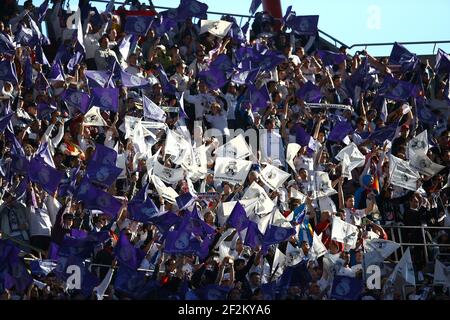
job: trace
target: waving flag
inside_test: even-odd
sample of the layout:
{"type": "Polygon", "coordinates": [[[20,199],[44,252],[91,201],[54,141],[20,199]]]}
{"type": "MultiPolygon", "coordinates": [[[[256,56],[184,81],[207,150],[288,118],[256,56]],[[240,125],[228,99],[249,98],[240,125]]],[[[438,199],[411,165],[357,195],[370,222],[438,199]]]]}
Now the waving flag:
{"type": "Polygon", "coordinates": [[[283,273],[279,279],[277,284],[278,288],[286,288],[292,286],[298,286],[304,289],[308,286],[312,278],[308,270],[307,261],[303,260],[295,265],[285,268],[283,273]]]}
{"type": "Polygon", "coordinates": [[[262,2],[262,0],[252,0],[249,10],[249,14],[250,12],[253,16],[254,15],[260,6],[262,2]]]}
{"type": "Polygon", "coordinates": [[[280,243],[289,240],[296,232],[294,228],[286,228],[273,225],[270,225],[266,231],[263,238],[263,243],[266,248],[270,246],[271,245],[280,243]]]}
{"type": "Polygon", "coordinates": [[[37,106],[37,117],[40,119],[44,119],[51,115],[53,112],[57,110],[56,106],[50,104],[44,103],[38,103],[37,106]]]}
{"type": "Polygon", "coordinates": [[[154,17],[150,16],[127,16],[125,24],[125,30],[124,28],[125,33],[130,34],[138,35],[142,36],[146,36],[154,20],[154,17]]]}
{"type": "Polygon", "coordinates": [[[403,72],[414,70],[420,62],[417,56],[409,51],[401,44],[395,42],[390,55],[389,60],[389,64],[394,65],[400,65],[403,72]]]}
{"type": "Polygon", "coordinates": [[[30,160],[29,173],[29,177],[31,181],[36,183],[40,185],[45,191],[51,195],[55,193],[64,175],[63,173],[53,168],[47,164],[40,158],[35,158],[30,160]]]}
{"type": "Polygon", "coordinates": [[[351,277],[345,276],[335,276],[333,281],[332,290],[330,298],[338,300],[357,300],[360,296],[362,292],[363,287],[362,280],[358,278],[351,277]]]}
{"type": "Polygon", "coordinates": [[[273,165],[267,164],[260,174],[260,178],[263,183],[267,185],[270,189],[275,190],[276,190],[281,187],[286,180],[290,177],[290,174],[284,171],[279,169],[273,165]]]}
{"type": "Polygon", "coordinates": [[[200,80],[202,80],[205,82],[209,89],[214,90],[220,89],[221,88],[225,86],[228,81],[226,77],[224,72],[218,69],[211,68],[211,69],[206,70],[199,72],[198,76],[200,80]]]}
{"type": "Polygon", "coordinates": [[[120,71],[121,80],[122,86],[129,88],[143,88],[150,85],[149,81],[147,79],[134,75],[131,74],[124,71],[120,71]]]}
{"type": "Polygon", "coordinates": [[[175,226],[180,224],[182,220],[182,218],[172,212],[165,212],[167,213],[162,213],[155,215],[151,218],[151,223],[153,223],[159,230],[162,234],[166,234],[172,226],[175,226]]]}
{"type": "Polygon", "coordinates": [[[150,99],[146,96],[144,94],[143,99],[143,103],[144,117],[147,119],[163,122],[165,122],[167,116],[165,112],[150,99]]]}
{"type": "Polygon", "coordinates": [[[134,247],[130,242],[127,236],[122,232],[119,238],[119,240],[114,250],[115,255],[119,262],[135,270],[138,268],[141,262],[145,255],[145,253],[140,249],[134,247]]]}
{"type": "Polygon", "coordinates": [[[17,73],[16,75],[15,65],[11,62],[7,60],[2,60],[4,61],[0,61],[0,80],[12,82],[14,85],[18,84],[17,73]]]}
{"type": "Polygon", "coordinates": [[[263,235],[260,231],[257,224],[253,221],[249,221],[248,224],[247,231],[245,237],[244,244],[249,246],[253,249],[263,244],[263,235]]]}
{"type": "Polygon", "coordinates": [[[232,26],[232,23],[227,21],[221,20],[201,20],[201,27],[200,34],[202,34],[208,32],[211,34],[220,38],[224,38],[229,32],[232,26]]]}
{"type": "Polygon", "coordinates": [[[77,200],[83,201],[86,209],[94,209],[99,210],[106,214],[112,218],[116,217],[121,209],[122,205],[121,202],[108,193],[94,186],[88,181],[87,177],[85,177],[80,184],[77,192],[75,196],[77,200]]]}
{"type": "Polygon", "coordinates": [[[0,118],[0,131],[2,134],[10,123],[11,119],[14,114],[13,112],[12,112],[0,118]]]}
{"type": "Polygon", "coordinates": [[[0,34],[0,52],[2,52],[6,54],[13,55],[15,54],[15,46],[13,42],[5,35],[3,34],[4,33],[0,34]]]}
{"type": "Polygon", "coordinates": [[[409,82],[404,81],[395,79],[391,76],[385,76],[384,80],[380,89],[380,94],[386,98],[397,101],[407,101],[411,97],[417,97],[419,89],[419,87],[409,82]]]}
{"type": "Polygon", "coordinates": [[[297,97],[309,103],[319,103],[321,99],[323,96],[319,87],[315,85],[310,81],[309,81],[301,87],[296,93],[296,97],[297,97]]]}
{"type": "Polygon", "coordinates": [[[238,231],[241,231],[248,227],[249,221],[246,214],[245,210],[242,206],[238,200],[235,205],[228,219],[227,223],[238,231]]]}
{"type": "Polygon", "coordinates": [[[328,137],[328,141],[340,142],[349,134],[353,132],[354,130],[350,122],[344,121],[339,121],[333,128],[330,133],[328,137]]]}
{"type": "Polygon", "coordinates": [[[172,83],[170,83],[169,79],[163,67],[162,66],[158,66],[157,69],[159,75],[159,79],[161,83],[163,91],[163,93],[168,94],[175,95],[177,91],[175,87],[172,83]]]}
{"type": "Polygon", "coordinates": [[[436,57],[435,70],[437,74],[446,73],[450,73],[450,55],[445,52],[441,49],[438,49],[438,51],[436,57]]]}
{"type": "Polygon", "coordinates": [[[205,4],[199,1],[193,0],[181,0],[180,4],[177,9],[177,16],[176,16],[179,21],[182,21],[193,17],[201,19],[206,19],[207,15],[208,5],[205,4]]]}
{"type": "Polygon", "coordinates": [[[116,165],[104,164],[104,163],[91,160],[88,165],[86,173],[88,178],[92,181],[96,182],[105,187],[110,187],[114,183],[121,173],[122,169],[115,166],[116,165]]]}
{"type": "Polygon", "coordinates": [[[117,159],[117,153],[115,150],[105,146],[101,144],[96,144],[95,150],[92,156],[91,160],[105,165],[115,166],[117,159]]]}
{"type": "Polygon", "coordinates": [[[243,184],[246,179],[251,167],[252,163],[249,161],[222,157],[218,157],[216,160],[214,175],[215,180],[220,181],[227,181],[234,184],[238,183],[243,184]]]}
{"type": "Polygon", "coordinates": [[[86,76],[88,79],[88,83],[90,88],[92,88],[99,87],[104,88],[108,86],[110,87],[114,87],[113,82],[112,84],[111,77],[112,77],[111,72],[107,71],[86,70],[86,76]]]}
{"type": "Polygon", "coordinates": [[[377,129],[368,136],[367,139],[373,142],[374,144],[382,146],[386,140],[392,141],[396,132],[398,127],[398,123],[393,123],[392,125],[383,127],[377,129]]]}
{"type": "Polygon", "coordinates": [[[259,89],[254,85],[248,85],[246,93],[246,97],[250,102],[254,111],[261,109],[266,108],[268,104],[271,100],[269,92],[266,85],[265,84],[260,88],[259,89]]]}
{"type": "Polygon", "coordinates": [[[340,64],[346,60],[346,55],[343,53],[336,53],[331,51],[323,50],[318,50],[317,53],[320,58],[325,66],[336,65],[340,64]]]}
{"type": "Polygon", "coordinates": [[[391,154],[389,161],[389,171],[391,178],[390,177],[391,184],[413,191],[417,190],[417,181],[420,177],[416,170],[412,168],[408,162],[396,157],[391,154]]]}
{"type": "Polygon", "coordinates": [[[119,88],[97,88],[93,88],[92,90],[91,105],[94,105],[102,109],[118,112],[119,94],[119,88]]]}

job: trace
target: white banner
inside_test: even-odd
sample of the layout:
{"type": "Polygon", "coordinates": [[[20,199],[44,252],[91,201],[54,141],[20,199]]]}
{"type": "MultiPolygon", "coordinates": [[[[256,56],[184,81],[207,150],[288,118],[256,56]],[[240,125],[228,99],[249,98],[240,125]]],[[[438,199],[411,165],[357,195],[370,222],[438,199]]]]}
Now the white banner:
{"type": "Polygon", "coordinates": [[[353,143],[351,143],[346,147],[341,150],[335,157],[338,161],[342,161],[345,154],[349,155],[350,163],[347,170],[351,172],[354,169],[358,167],[364,166],[365,161],[365,157],[359,150],[357,146],[353,143]]]}
{"type": "Polygon", "coordinates": [[[249,200],[256,200],[256,204],[249,213],[246,208],[247,216],[266,214],[272,212],[274,205],[273,201],[270,198],[265,191],[257,182],[253,182],[252,184],[243,195],[242,199],[249,200]]]}
{"type": "Polygon", "coordinates": [[[332,225],[332,230],[331,239],[339,242],[343,243],[353,249],[356,248],[356,245],[358,237],[358,227],[357,227],[342,220],[339,217],[333,216],[332,225]]]}
{"type": "Polygon", "coordinates": [[[426,155],[428,151],[429,146],[428,141],[427,130],[425,130],[410,140],[408,144],[408,159],[413,159],[411,158],[415,155],[414,154],[422,155],[426,155]]]}
{"type": "Polygon", "coordinates": [[[176,199],[179,195],[178,194],[173,188],[165,186],[165,185],[162,180],[155,175],[151,173],[151,178],[154,185],[159,195],[160,196],[166,200],[173,204],[176,204],[176,199]]]}
{"type": "Polygon", "coordinates": [[[286,157],[286,161],[291,168],[296,172],[297,171],[296,169],[293,161],[301,147],[299,144],[295,143],[289,143],[287,146],[286,157]]]}
{"type": "Polygon", "coordinates": [[[246,142],[242,134],[239,135],[232,139],[227,143],[217,148],[215,153],[217,157],[226,157],[234,159],[244,159],[252,155],[252,151],[246,142]]]}
{"type": "Polygon", "coordinates": [[[282,186],[282,185],[290,176],[290,174],[285,172],[286,171],[281,170],[274,166],[269,164],[267,164],[263,170],[261,172],[259,176],[262,182],[266,184],[270,189],[275,190],[282,186]]]}
{"type": "Polygon", "coordinates": [[[208,32],[213,35],[218,37],[221,38],[225,37],[228,33],[232,26],[232,23],[227,21],[221,20],[213,21],[215,20],[201,20],[201,25],[200,34],[202,34],[206,32],[208,32]]]}
{"type": "Polygon", "coordinates": [[[306,106],[310,108],[327,109],[334,108],[332,109],[349,110],[353,110],[351,106],[347,105],[339,104],[335,104],[317,103],[305,103],[306,106]]]}
{"type": "Polygon", "coordinates": [[[150,99],[144,95],[143,100],[144,118],[162,122],[165,122],[167,117],[166,113],[150,99]]]}
{"type": "Polygon", "coordinates": [[[133,138],[134,131],[136,126],[141,120],[140,118],[129,116],[125,116],[123,125],[125,134],[125,139],[132,138],[133,138]]]}
{"type": "Polygon", "coordinates": [[[170,184],[174,184],[184,179],[184,170],[181,168],[175,169],[166,167],[163,165],[158,162],[160,161],[155,161],[153,167],[153,173],[163,181],[170,184]]]}
{"type": "Polygon", "coordinates": [[[417,180],[421,177],[410,167],[409,163],[401,159],[391,155],[389,163],[389,172],[391,177],[390,180],[391,184],[397,186],[404,188],[408,190],[415,191],[417,190],[417,180]]]}
{"type": "Polygon", "coordinates": [[[307,197],[302,193],[296,189],[292,187],[291,189],[290,187],[290,197],[293,198],[300,200],[301,203],[303,203],[305,202],[307,197]]]}
{"type": "Polygon", "coordinates": [[[252,163],[249,161],[223,157],[216,158],[214,175],[214,179],[218,181],[224,181],[229,182],[233,184],[239,184],[243,185],[246,179],[251,167],[252,163]]]}
{"type": "Polygon", "coordinates": [[[100,110],[98,107],[93,106],[84,116],[83,120],[83,124],[87,126],[107,126],[107,124],[101,115],[100,110]]]}
{"type": "Polygon", "coordinates": [[[150,121],[141,121],[141,123],[144,128],[149,130],[154,129],[165,129],[167,128],[167,124],[165,123],[150,121]]]}
{"type": "Polygon", "coordinates": [[[165,154],[171,155],[171,161],[176,164],[181,165],[189,151],[190,151],[191,147],[190,143],[184,139],[184,137],[177,133],[169,129],[166,133],[165,154]]]}
{"type": "Polygon", "coordinates": [[[322,234],[321,234],[318,236],[315,231],[314,233],[312,246],[310,252],[312,261],[313,260],[315,260],[326,254],[328,250],[326,248],[322,242],[322,234]]]}
{"type": "Polygon", "coordinates": [[[425,154],[417,153],[413,153],[412,157],[410,159],[410,163],[411,167],[417,170],[421,173],[428,176],[433,176],[435,175],[442,170],[445,169],[445,166],[440,165],[431,161],[425,154]]]}
{"type": "Polygon", "coordinates": [[[313,186],[315,190],[315,198],[329,197],[330,196],[337,193],[337,192],[332,186],[331,181],[329,178],[328,173],[319,171],[315,171],[314,174],[314,181],[313,186]]]}
{"type": "Polygon", "coordinates": [[[341,166],[342,176],[347,179],[350,180],[352,179],[351,171],[349,165],[350,167],[350,159],[348,154],[346,153],[345,153],[341,162],[341,166]]]}

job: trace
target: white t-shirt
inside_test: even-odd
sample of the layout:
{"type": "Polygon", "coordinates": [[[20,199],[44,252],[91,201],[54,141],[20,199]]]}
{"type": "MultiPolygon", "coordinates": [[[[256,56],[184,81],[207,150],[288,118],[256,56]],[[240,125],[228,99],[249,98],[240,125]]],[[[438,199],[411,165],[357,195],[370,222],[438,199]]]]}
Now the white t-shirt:
{"type": "Polygon", "coordinates": [[[51,234],[52,224],[48,212],[46,205],[45,204],[40,208],[30,208],[31,212],[29,213],[30,227],[30,236],[50,236],[51,234]]]}
{"type": "Polygon", "coordinates": [[[209,114],[205,116],[206,120],[212,125],[212,128],[219,130],[223,135],[227,136],[231,135],[230,134],[228,127],[227,118],[227,114],[222,112],[222,113],[215,115],[209,115],[209,114]]]}

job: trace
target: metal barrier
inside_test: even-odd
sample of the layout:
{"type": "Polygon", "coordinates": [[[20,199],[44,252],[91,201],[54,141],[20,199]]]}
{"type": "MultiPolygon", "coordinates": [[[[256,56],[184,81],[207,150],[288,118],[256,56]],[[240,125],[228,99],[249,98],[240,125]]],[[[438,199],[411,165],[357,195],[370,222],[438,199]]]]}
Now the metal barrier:
{"type": "MultiPolygon", "coordinates": [[[[428,251],[428,247],[450,247],[450,244],[427,243],[426,235],[426,231],[431,230],[450,230],[450,227],[445,227],[423,226],[415,226],[393,225],[386,225],[381,227],[385,229],[390,228],[391,230],[391,240],[399,244],[400,244],[400,248],[403,256],[404,250],[403,246],[419,246],[423,247],[425,256],[426,264],[430,263],[429,255],[428,251]],[[403,242],[402,238],[402,234],[401,229],[421,229],[421,232],[423,243],[413,243],[403,242]],[[397,230],[398,240],[395,236],[394,228],[397,230]]],[[[450,253],[438,253],[438,256],[450,256],[450,253]]],[[[396,263],[399,261],[397,254],[397,252],[395,252],[396,263]]]]}

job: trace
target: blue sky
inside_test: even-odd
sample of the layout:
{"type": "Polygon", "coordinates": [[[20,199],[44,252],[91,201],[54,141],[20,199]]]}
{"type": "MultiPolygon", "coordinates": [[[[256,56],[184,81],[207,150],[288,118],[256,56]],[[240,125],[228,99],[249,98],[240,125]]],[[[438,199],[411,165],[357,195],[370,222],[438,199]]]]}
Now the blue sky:
{"type": "MultiPolygon", "coordinates": [[[[425,1],[409,0],[313,0],[306,1],[300,0],[281,0],[283,14],[288,6],[292,5],[298,15],[319,15],[319,28],[346,44],[392,42],[450,40],[450,0],[429,0],[425,1]]],[[[248,14],[248,9],[252,0],[202,0],[209,5],[209,10],[229,13],[248,14]]],[[[418,54],[432,54],[434,45],[406,46],[409,50],[418,54]]],[[[391,47],[369,47],[367,50],[374,55],[386,55],[390,53],[391,47]]],[[[177,7],[179,0],[152,0],[156,6],[177,7]]],[[[435,49],[441,48],[450,53],[450,44],[438,44],[435,49]]],[[[104,8],[105,4],[98,4],[98,8],[104,8]]],[[[41,3],[41,0],[33,0],[35,4],[41,3]]],[[[71,0],[74,6],[79,2],[71,0]]],[[[217,19],[217,16],[211,16],[212,19],[217,19]]],[[[359,47],[352,51],[363,49],[359,47]]],[[[23,4],[23,0],[18,1],[23,4]]]]}

